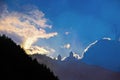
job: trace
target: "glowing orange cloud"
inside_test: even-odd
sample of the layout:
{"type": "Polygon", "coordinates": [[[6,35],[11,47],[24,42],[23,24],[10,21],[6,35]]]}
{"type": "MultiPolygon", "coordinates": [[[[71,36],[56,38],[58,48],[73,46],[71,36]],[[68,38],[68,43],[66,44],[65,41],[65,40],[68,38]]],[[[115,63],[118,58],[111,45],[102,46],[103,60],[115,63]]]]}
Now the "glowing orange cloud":
{"type": "MultiPolygon", "coordinates": [[[[0,17],[1,17],[0,20],[0,34],[5,34],[13,39],[16,43],[21,45],[25,50],[27,50],[31,48],[33,43],[35,43],[40,37],[40,39],[43,38],[47,39],[53,37],[57,35],[57,32],[47,33],[45,30],[45,28],[52,28],[52,26],[47,24],[47,22],[46,24],[47,20],[48,19],[44,18],[44,14],[40,11],[38,10],[34,10],[27,13],[27,14],[15,12],[11,12],[5,11],[0,17]],[[17,37],[13,37],[14,34],[17,37]],[[22,41],[17,40],[17,38],[21,40],[22,41]]],[[[39,50],[40,53],[47,53],[50,51],[48,51],[42,47],[40,47],[39,50]]]]}

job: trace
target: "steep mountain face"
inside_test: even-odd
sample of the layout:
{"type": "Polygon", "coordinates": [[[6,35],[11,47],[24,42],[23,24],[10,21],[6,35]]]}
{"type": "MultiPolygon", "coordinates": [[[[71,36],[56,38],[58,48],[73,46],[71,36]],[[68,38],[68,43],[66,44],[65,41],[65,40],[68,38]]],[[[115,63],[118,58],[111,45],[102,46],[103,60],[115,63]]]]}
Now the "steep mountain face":
{"type": "Polygon", "coordinates": [[[81,61],[88,64],[99,66],[104,68],[107,69],[114,71],[120,72],[120,43],[119,41],[107,40],[104,39],[100,40],[95,44],[91,46],[90,47],[84,54],[84,56],[82,60],[81,61]]]}
{"type": "Polygon", "coordinates": [[[80,59],[82,58],[77,54],[74,52],[70,52],[69,56],[64,59],[64,61],[74,62],[79,60],[80,59]]]}
{"type": "Polygon", "coordinates": [[[58,80],[58,78],[54,76],[52,72],[44,65],[40,64],[38,64],[36,60],[32,60],[28,55],[26,55],[25,51],[18,45],[15,44],[12,40],[7,38],[8,37],[3,36],[1,37],[0,38],[0,65],[1,63],[0,71],[1,75],[0,75],[1,77],[0,78],[4,80],[19,80],[17,79],[24,80],[58,80]]]}

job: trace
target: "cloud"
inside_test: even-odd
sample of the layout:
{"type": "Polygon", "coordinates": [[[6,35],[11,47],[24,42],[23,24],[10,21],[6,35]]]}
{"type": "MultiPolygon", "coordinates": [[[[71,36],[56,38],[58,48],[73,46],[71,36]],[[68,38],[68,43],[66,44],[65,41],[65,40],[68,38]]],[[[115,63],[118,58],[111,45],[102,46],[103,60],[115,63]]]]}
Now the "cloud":
{"type": "MultiPolygon", "coordinates": [[[[44,13],[36,9],[37,10],[33,10],[26,13],[14,12],[15,11],[11,12],[10,12],[6,9],[1,13],[0,18],[1,16],[0,21],[0,34],[5,34],[9,37],[13,39],[17,44],[19,44],[26,50],[30,49],[35,42],[39,39],[48,39],[57,35],[57,32],[55,32],[47,33],[45,29],[47,28],[51,29],[52,27],[52,26],[47,24],[47,20],[48,21],[44,16],[44,13]]],[[[40,53],[47,53],[47,51],[45,49],[41,48],[37,49],[42,52],[40,53]]]]}
{"type": "Polygon", "coordinates": [[[71,33],[69,32],[65,32],[65,35],[69,35],[71,33]]]}
{"type": "Polygon", "coordinates": [[[35,53],[40,54],[48,54],[50,52],[43,47],[36,46],[32,46],[32,47],[29,48],[31,49],[27,49],[27,52],[30,54],[37,54],[35,53]]]}
{"type": "Polygon", "coordinates": [[[66,44],[65,43],[64,48],[69,49],[70,49],[71,45],[68,43],[69,44],[66,44]]]}
{"type": "Polygon", "coordinates": [[[56,51],[53,49],[48,47],[44,47],[38,46],[34,45],[36,46],[32,46],[28,49],[26,49],[26,52],[30,54],[28,55],[37,54],[47,54],[48,55],[54,53],[56,51]]]}

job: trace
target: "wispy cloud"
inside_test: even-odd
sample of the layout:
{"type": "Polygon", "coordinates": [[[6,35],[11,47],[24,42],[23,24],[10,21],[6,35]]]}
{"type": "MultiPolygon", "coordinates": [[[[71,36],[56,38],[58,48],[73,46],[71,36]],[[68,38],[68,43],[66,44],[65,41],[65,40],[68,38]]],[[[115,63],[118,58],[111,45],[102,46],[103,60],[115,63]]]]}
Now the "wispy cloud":
{"type": "Polygon", "coordinates": [[[28,49],[25,50],[31,55],[34,54],[45,54],[54,53],[56,51],[53,49],[44,47],[36,46],[32,46],[28,49]]]}
{"type": "Polygon", "coordinates": [[[69,32],[65,32],[65,35],[69,35],[71,33],[69,32]]]}
{"type": "MultiPolygon", "coordinates": [[[[21,45],[25,50],[26,48],[26,50],[31,48],[34,43],[39,39],[43,39],[43,38],[47,39],[53,37],[57,35],[57,32],[47,33],[45,29],[48,28],[52,28],[52,26],[47,24],[47,20],[44,16],[44,13],[36,9],[37,10],[33,10],[26,13],[14,12],[9,12],[6,8],[0,16],[1,17],[0,20],[0,34],[5,34],[9,37],[13,39],[16,43],[21,45]]],[[[47,51],[43,48],[39,48],[38,50],[42,52],[40,53],[47,53],[50,51],[47,51]]]]}

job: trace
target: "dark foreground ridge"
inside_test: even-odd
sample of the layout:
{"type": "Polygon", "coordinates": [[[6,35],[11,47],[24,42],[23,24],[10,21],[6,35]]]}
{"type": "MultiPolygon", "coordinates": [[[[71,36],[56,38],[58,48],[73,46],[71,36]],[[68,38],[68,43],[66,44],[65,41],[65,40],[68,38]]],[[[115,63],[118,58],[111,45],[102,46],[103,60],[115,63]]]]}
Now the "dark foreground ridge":
{"type": "Polygon", "coordinates": [[[19,80],[17,79],[22,80],[58,80],[58,78],[54,76],[54,75],[45,65],[39,64],[35,61],[37,60],[32,60],[19,45],[17,45],[10,39],[3,35],[4,36],[0,36],[0,65],[1,63],[0,67],[1,65],[0,72],[1,74],[0,75],[1,77],[0,78],[4,80],[19,80]]]}

